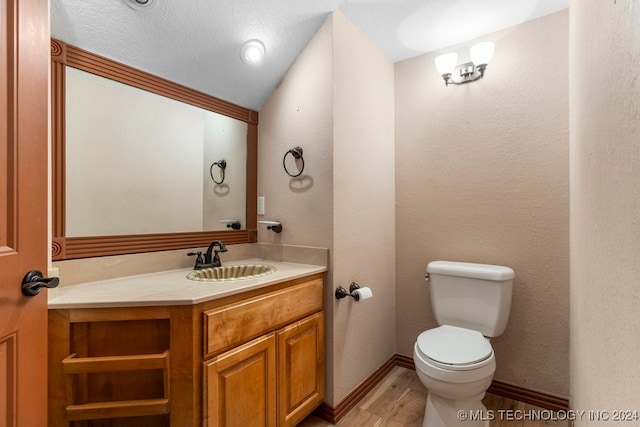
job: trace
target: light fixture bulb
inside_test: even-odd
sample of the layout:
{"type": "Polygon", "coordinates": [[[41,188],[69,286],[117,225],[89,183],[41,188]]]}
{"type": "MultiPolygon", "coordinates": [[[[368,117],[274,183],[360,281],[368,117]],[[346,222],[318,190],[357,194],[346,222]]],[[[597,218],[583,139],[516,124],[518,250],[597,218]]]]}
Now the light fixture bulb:
{"type": "Polygon", "coordinates": [[[242,47],[241,52],[241,58],[243,62],[250,64],[255,64],[260,63],[263,59],[265,55],[265,45],[260,41],[255,39],[247,41],[242,47]]]}
{"type": "Polygon", "coordinates": [[[436,67],[441,75],[450,74],[454,71],[457,63],[457,53],[447,53],[437,56],[435,60],[436,67]]]}
{"type": "Polygon", "coordinates": [[[494,53],[495,48],[495,44],[492,42],[483,42],[475,45],[470,48],[470,56],[472,60],[475,65],[487,65],[490,61],[494,53]]]}

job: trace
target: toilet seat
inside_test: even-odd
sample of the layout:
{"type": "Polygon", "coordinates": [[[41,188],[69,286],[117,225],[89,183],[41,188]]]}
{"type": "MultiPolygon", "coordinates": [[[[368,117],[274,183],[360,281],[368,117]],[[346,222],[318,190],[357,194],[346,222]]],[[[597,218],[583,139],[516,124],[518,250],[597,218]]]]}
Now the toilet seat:
{"type": "Polygon", "coordinates": [[[427,331],[420,334],[416,342],[415,349],[423,359],[432,365],[446,370],[461,371],[478,369],[492,362],[493,350],[488,340],[478,331],[448,325],[444,325],[427,331]]]}

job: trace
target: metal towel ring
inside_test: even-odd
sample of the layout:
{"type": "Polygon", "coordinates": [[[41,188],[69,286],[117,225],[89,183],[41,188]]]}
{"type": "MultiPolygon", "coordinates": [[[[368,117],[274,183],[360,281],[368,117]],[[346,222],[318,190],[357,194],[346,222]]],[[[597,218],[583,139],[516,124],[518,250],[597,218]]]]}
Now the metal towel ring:
{"type": "Polygon", "coordinates": [[[210,170],[210,174],[211,178],[214,182],[215,183],[219,185],[223,183],[225,179],[225,172],[227,164],[226,160],[222,160],[215,162],[211,165],[210,170]],[[215,177],[214,179],[213,168],[214,166],[218,166],[221,170],[221,179],[220,181],[216,181],[215,177]]]}
{"type": "Polygon", "coordinates": [[[283,167],[286,173],[291,177],[297,177],[302,174],[304,170],[305,164],[303,156],[303,149],[299,146],[291,149],[286,152],[283,158],[283,167]],[[285,163],[286,159],[290,153],[296,160],[300,159],[302,162],[302,166],[300,170],[297,174],[292,174],[288,171],[285,163]]]}

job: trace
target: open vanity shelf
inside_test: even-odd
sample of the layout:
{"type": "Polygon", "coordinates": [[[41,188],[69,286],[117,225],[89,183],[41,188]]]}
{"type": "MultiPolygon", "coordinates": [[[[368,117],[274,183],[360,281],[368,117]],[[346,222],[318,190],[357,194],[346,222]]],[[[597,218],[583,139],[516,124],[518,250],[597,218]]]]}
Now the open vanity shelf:
{"type": "MultiPolygon", "coordinates": [[[[67,420],[72,421],[156,415],[168,414],[170,410],[169,401],[169,350],[159,354],[151,354],[118,356],[90,357],[78,358],[76,352],[63,360],[63,371],[67,379],[66,396],[69,403],[66,408],[67,420]],[[75,396],[74,375],[83,376],[90,374],[137,371],[158,370],[162,371],[164,395],[160,398],[98,402],[74,404],[75,396]]],[[[85,396],[87,394],[88,386],[85,378],[83,388],[85,396]]]]}

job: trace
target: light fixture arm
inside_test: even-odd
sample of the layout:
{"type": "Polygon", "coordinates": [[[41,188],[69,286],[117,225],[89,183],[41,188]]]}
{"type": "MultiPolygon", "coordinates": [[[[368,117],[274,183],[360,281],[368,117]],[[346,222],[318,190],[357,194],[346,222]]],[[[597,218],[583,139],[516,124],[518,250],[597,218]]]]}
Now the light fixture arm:
{"type": "Polygon", "coordinates": [[[462,85],[480,80],[484,77],[484,73],[487,67],[487,64],[481,64],[476,66],[472,63],[467,63],[460,66],[460,74],[463,80],[459,81],[455,81],[451,79],[451,73],[447,73],[442,75],[444,81],[446,86],[451,85],[462,85]]]}

